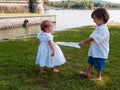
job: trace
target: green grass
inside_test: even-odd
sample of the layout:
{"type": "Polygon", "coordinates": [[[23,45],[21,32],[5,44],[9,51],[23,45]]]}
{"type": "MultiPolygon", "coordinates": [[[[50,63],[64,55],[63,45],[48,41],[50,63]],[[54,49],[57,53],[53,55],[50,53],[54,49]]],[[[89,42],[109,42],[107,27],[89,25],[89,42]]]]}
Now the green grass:
{"type": "MultiPolygon", "coordinates": [[[[110,26],[109,29],[111,34],[110,45],[110,50],[109,57],[107,61],[107,64],[103,72],[102,77],[102,81],[98,81],[94,82],[79,76],[78,72],[82,70],[86,70],[87,65],[86,61],[87,59],[87,55],[89,47],[89,45],[80,49],[78,49],[70,47],[61,46],[61,48],[65,56],[67,61],[64,65],[57,67],[60,71],[60,73],[51,73],[50,69],[46,68],[48,72],[46,73],[48,74],[39,74],[39,66],[35,64],[35,59],[37,51],[38,46],[39,44],[35,42],[35,37],[20,39],[14,40],[12,41],[0,42],[0,90],[120,90],[120,39],[120,27],[114,26],[110,26]]],[[[55,32],[54,35],[54,41],[63,41],[74,42],[78,42],[83,39],[87,38],[94,29],[96,27],[83,27],[85,28],[80,28],[72,29],[67,31],[55,32]]],[[[95,77],[95,71],[93,67],[91,77],[95,77]]]]}

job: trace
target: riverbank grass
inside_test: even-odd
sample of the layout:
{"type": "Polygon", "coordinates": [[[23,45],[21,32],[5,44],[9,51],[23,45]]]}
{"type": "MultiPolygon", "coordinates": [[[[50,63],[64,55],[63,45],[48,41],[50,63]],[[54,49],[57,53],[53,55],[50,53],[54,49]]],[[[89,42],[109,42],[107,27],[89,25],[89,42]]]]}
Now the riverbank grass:
{"type": "MultiPolygon", "coordinates": [[[[86,70],[87,64],[86,62],[87,58],[87,54],[89,47],[89,45],[85,46],[80,49],[72,48],[73,47],[60,46],[65,56],[67,61],[68,62],[63,65],[56,68],[60,70],[60,72],[58,73],[52,73],[50,69],[46,67],[47,73],[45,74],[40,74],[39,71],[39,66],[35,65],[35,61],[37,50],[39,44],[35,42],[35,37],[20,39],[14,40],[12,41],[0,42],[0,90],[120,90],[120,62],[120,49],[119,44],[120,46],[120,39],[119,41],[120,35],[120,28],[119,26],[115,27],[111,26],[109,28],[111,36],[110,43],[110,50],[109,57],[107,61],[107,63],[102,75],[102,81],[98,81],[94,82],[79,76],[78,72],[82,70],[86,70]]],[[[94,29],[96,27],[86,27],[82,28],[78,28],[65,31],[57,32],[54,33],[54,41],[78,42],[88,37],[94,29]]],[[[93,68],[92,72],[91,77],[95,77],[95,71],[93,68]]]]}
{"type": "Polygon", "coordinates": [[[117,27],[120,26],[120,22],[111,22],[107,24],[111,27],[112,25],[112,27],[115,26],[117,27]]]}

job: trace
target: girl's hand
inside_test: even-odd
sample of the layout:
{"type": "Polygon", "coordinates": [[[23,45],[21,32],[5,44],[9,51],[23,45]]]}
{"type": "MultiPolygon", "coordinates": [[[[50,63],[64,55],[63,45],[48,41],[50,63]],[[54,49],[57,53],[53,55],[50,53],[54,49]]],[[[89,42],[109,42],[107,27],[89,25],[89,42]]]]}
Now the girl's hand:
{"type": "Polygon", "coordinates": [[[37,37],[36,42],[40,42],[40,41],[37,37]]]}
{"type": "Polygon", "coordinates": [[[55,53],[54,50],[53,52],[52,50],[51,57],[53,57],[55,53]]]}

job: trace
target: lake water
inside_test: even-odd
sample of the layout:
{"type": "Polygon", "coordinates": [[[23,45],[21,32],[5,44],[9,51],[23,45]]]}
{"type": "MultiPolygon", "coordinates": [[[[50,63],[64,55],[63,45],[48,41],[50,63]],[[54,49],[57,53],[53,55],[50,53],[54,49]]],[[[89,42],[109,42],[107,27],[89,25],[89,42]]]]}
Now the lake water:
{"type": "MultiPolygon", "coordinates": [[[[56,15],[56,25],[54,29],[55,31],[66,30],[64,29],[79,27],[91,25],[95,25],[95,24],[91,18],[91,16],[92,10],[49,10],[47,11],[46,12],[46,13],[54,15],[56,15]]],[[[0,39],[5,39],[14,38],[18,37],[17,38],[24,36],[31,35],[36,35],[39,31],[40,33],[40,29],[39,25],[35,25],[37,26],[32,26],[26,29],[27,28],[16,28],[12,29],[0,30],[0,39]]],[[[109,10],[110,18],[109,22],[120,22],[120,10],[109,10]]]]}
{"type": "Polygon", "coordinates": [[[0,41],[2,39],[6,40],[9,39],[20,38],[26,36],[30,36],[35,35],[40,32],[40,26],[38,25],[34,25],[36,26],[31,26],[27,28],[22,27],[24,28],[12,28],[10,29],[0,30],[0,41]]]}
{"type": "MultiPolygon", "coordinates": [[[[92,19],[91,16],[92,10],[51,10],[47,11],[47,13],[56,15],[56,22],[57,20],[56,25],[56,30],[62,30],[68,28],[72,28],[85,26],[90,25],[95,25],[95,24],[92,19]]],[[[120,22],[120,10],[110,10],[108,11],[110,15],[110,19],[109,22],[120,22]]]]}

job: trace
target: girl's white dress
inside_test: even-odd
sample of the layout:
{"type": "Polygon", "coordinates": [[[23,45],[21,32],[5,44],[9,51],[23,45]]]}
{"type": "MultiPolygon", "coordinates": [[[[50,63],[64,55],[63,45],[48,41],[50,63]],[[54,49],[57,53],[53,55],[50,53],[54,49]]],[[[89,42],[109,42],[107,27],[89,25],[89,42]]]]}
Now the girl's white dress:
{"type": "Polygon", "coordinates": [[[65,63],[66,61],[66,60],[59,46],[53,42],[54,43],[55,49],[55,54],[52,58],[51,55],[51,49],[48,43],[49,40],[52,40],[53,41],[53,35],[49,33],[43,32],[39,34],[38,33],[37,37],[40,41],[41,42],[38,48],[38,50],[36,60],[36,64],[38,64],[42,67],[47,66],[48,67],[52,67],[61,65],[65,63]]]}

